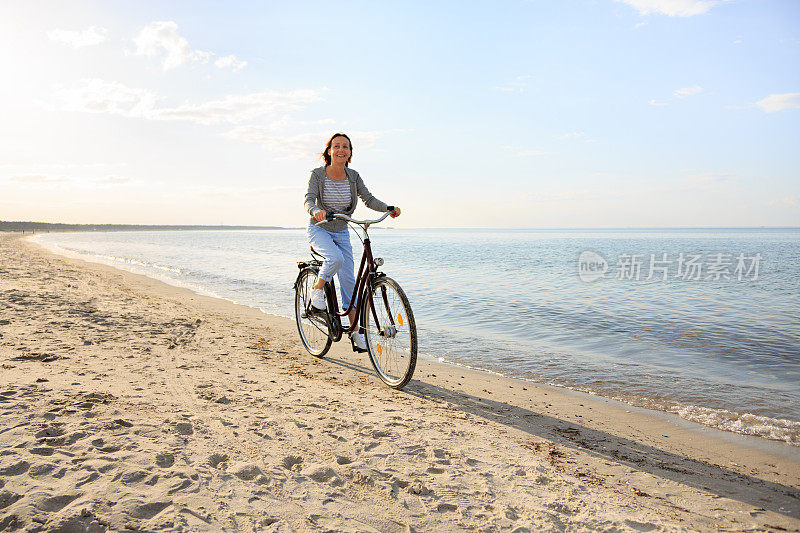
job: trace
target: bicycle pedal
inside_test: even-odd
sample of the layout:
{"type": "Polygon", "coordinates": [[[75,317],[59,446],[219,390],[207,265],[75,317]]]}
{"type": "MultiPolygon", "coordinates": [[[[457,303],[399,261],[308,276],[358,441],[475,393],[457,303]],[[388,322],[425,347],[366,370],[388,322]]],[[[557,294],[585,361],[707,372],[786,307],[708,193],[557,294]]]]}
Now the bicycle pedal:
{"type": "Polygon", "coordinates": [[[354,340],[353,342],[352,338],[350,339],[352,350],[357,353],[367,353],[368,351],[369,350],[363,349],[362,349],[356,346],[354,340]]]}

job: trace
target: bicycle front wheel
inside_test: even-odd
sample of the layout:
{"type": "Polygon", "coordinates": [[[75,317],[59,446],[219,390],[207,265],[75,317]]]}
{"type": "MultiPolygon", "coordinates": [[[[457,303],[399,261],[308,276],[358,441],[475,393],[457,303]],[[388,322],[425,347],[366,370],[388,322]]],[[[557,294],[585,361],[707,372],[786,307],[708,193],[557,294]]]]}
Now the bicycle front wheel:
{"type": "Polygon", "coordinates": [[[413,313],[405,293],[395,281],[387,277],[381,277],[372,282],[372,286],[367,289],[362,311],[363,322],[368,352],[372,363],[380,379],[393,388],[400,389],[410,381],[415,368],[417,356],[417,333],[413,313]]]}
{"type": "Polygon", "coordinates": [[[315,272],[309,268],[305,268],[298,278],[295,290],[295,309],[297,326],[301,341],[307,351],[317,357],[323,357],[331,347],[332,341],[330,330],[324,316],[310,312],[311,291],[317,277],[315,272]]]}

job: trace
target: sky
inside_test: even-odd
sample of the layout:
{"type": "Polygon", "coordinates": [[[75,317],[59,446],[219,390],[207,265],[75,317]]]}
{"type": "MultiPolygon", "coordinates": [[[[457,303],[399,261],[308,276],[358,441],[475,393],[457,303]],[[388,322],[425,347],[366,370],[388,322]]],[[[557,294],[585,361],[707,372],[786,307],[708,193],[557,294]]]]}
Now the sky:
{"type": "MultiPolygon", "coordinates": [[[[795,0],[627,0],[369,1],[201,2],[4,0],[0,10],[0,219],[76,223],[201,224],[304,226],[308,219],[302,205],[309,177],[330,134],[342,130],[353,138],[353,163],[377,198],[404,209],[394,227],[593,227],[800,226],[800,3],[795,0]]],[[[361,204],[356,216],[375,214],[361,204]]]]}

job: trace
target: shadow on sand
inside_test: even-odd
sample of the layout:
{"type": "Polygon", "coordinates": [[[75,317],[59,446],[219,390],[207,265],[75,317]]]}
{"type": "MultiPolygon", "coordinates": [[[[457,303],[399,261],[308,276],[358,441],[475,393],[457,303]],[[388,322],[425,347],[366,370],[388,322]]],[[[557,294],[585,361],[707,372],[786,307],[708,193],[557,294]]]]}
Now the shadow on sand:
{"type": "MultiPolygon", "coordinates": [[[[753,506],[794,518],[800,517],[800,490],[787,486],[732,471],[722,467],[680,455],[601,431],[509,404],[447,389],[414,379],[401,392],[425,400],[448,403],[460,411],[530,434],[571,449],[584,452],[609,462],[613,462],[666,479],[723,497],[739,501],[753,506]]],[[[374,375],[374,369],[334,358],[325,358],[330,362],[364,374],[374,375]]]]}

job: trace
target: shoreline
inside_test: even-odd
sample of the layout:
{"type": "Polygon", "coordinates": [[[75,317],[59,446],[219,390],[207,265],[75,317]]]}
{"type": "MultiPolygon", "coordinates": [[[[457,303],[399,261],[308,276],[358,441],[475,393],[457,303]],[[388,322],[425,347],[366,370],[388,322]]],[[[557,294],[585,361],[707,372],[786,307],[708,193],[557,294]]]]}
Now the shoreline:
{"type": "Polygon", "coordinates": [[[170,523],[177,529],[259,529],[256,519],[264,513],[247,498],[269,499],[277,510],[268,526],[352,528],[368,519],[355,508],[370,509],[375,517],[423,530],[582,528],[657,529],[768,528],[800,529],[800,450],[790,444],[715,430],[667,413],[651,411],[592,395],[421,359],[412,381],[402,392],[383,387],[363,355],[358,356],[339,343],[324,360],[316,360],[299,347],[293,321],[105,265],[54,255],[37,244],[0,233],[3,277],[0,288],[9,300],[0,327],[0,357],[8,381],[2,402],[5,432],[0,432],[0,489],[20,497],[0,511],[0,524],[11,515],[21,523],[37,517],[58,521],[93,520],[119,528],[126,523],[149,528],[170,523]],[[182,482],[163,488],[166,472],[151,485],[114,481],[106,464],[81,473],[70,469],[63,451],[96,463],[106,456],[141,467],[119,475],[167,470],[182,482]],[[66,492],[82,494],[55,511],[44,511],[35,496],[48,486],[30,474],[32,468],[55,463],[65,465],[66,492]],[[81,487],[103,483],[130,496],[130,505],[108,507],[76,486],[92,476],[81,487]],[[86,418],[78,406],[58,413],[52,402],[74,394],[75,382],[82,390],[80,403],[93,405],[86,418]],[[64,420],[62,435],[37,437],[18,424],[29,418],[41,432],[53,427],[44,421],[64,420]],[[154,445],[170,447],[171,466],[151,464],[154,445]],[[37,414],[29,402],[13,403],[24,395],[48,405],[37,414]],[[151,436],[140,452],[126,448],[147,433],[151,436]],[[93,394],[110,394],[107,403],[85,399],[93,394]],[[92,434],[74,439],[57,439],[83,431],[92,434]],[[120,447],[85,441],[116,441],[120,447]],[[221,508],[237,509],[232,519],[221,508]],[[75,501],[90,509],[85,517],[75,501]],[[214,504],[220,491],[229,496],[214,504]],[[104,421],[90,431],[80,428],[104,421]]]}
{"type": "MultiPolygon", "coordinates": [[[[621,391],[603,390],[592,391],[578,384],[554,383],[546,379],[527,378],[513,373],[478,367],[452,360],[440,355],[419,353],[419,357],[432,362],[493,375],[502,378],[516,380],[538,386],[550,386],[560,390],[585,394],[590,397],[612,400],[627,409],[642,409],[655,415],[668,415],[676,424],[678,419],[696,425],[696,429],[707,428],[726,433],[787,444],[800,449],[797,433],[800,421],[759,414],[740,409],[689,404],[667,399],[638,395],[619,398],[621,391]],[[758,420],[759,424],[751,423],[732,430],[730,416],[734,416],[734,426],[749,417],[758,420]],[[713,414],[714,420],[709,420],[709,413],[713,414]],[[682,415],[677,411],[685,411],[682,415]]],[[[208,289],[152,272],[138,262],[120,257],[94,255],[72,251],[53,244],[42,243],[35,235],[22,237],[27,241],[34,243],[51,253],[77,260],[103,265],[134,274],[141,275],[177,287],[186,289],[196,294],[224,300],[239,305],[258,310],[270,316],[288,320],[294,325],[294,317],[274,314],[262,308],[221,296],[208,289]]],[[[169,271],[174,270],[153,264],[151,268],[169,271]]],[[[779,452],[779,447],[770,449],[779,452]]]]}

